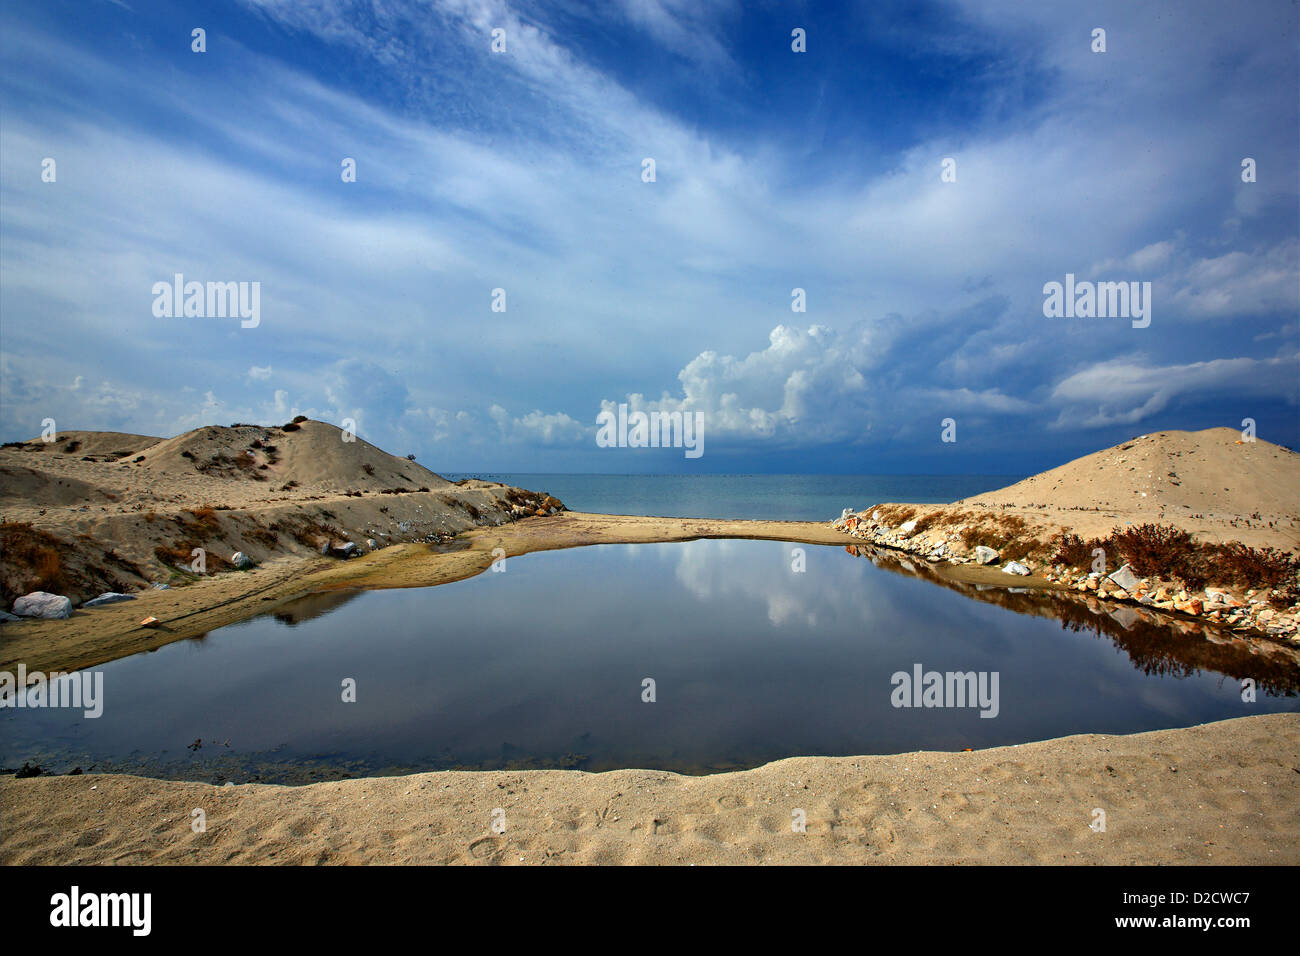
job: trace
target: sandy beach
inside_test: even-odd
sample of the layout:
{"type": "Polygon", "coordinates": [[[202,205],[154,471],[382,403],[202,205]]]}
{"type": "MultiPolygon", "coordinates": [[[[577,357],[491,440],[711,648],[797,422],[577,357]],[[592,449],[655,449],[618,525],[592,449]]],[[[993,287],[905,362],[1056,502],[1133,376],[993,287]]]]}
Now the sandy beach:
{"type": "Polygon", "coordinates": [[[501,865],[606,864],[1123,864],[1300,864],[1300,714],[1242,718],[1189,728],[1125,736],[1086,735],[975,752],[781,760],[750,771],[694,777],[638,769],[592,774],[573,771],[442,772],[286,787],[249,784],[223,787],[112,775],[64,776],[0,781],[0,862],[8,864],[462,864],[501,865]],[[193,832],[194,810],[205,814],[205,832],[193,832]],[[794,814],[802,809],[807,832],[793,832],[794,814]],[[1093,830],[1097,809],[1105,812],[1105,832],[1093,830]]]}

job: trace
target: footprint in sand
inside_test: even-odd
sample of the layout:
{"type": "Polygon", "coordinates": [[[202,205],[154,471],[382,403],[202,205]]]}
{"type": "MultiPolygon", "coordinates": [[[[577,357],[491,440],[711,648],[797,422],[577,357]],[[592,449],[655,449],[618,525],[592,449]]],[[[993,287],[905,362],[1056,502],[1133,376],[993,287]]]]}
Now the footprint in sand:
{"type": "Polygon", "coordinates": [[[499,855],[504,850],[504,841],[499,837],[483,837],[469,844],[469,851],[472,857],[479,860],[489,860],[499,855]]]}

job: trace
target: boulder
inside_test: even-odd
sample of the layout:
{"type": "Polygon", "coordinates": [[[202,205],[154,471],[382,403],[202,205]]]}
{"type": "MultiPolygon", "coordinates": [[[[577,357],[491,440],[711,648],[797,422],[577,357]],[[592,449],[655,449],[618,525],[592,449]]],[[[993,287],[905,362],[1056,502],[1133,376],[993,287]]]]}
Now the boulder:
{"type": "Polygon", "coordinates": [[[1011,561],[1001,569],[1005,573],[1023,576],[1030,574],[1030,569],[1022,563],[1011,561]]]}
{"type": "Polygon", "coordinates": [[[62,619],[70,617],[72,612],[72,602],[68,597],[41,591],[36,591],[18,598],[13,605],[13,613],[21,617],[52,619],[62,619]]]}
{"type": "Polygon", "coordinates": [[[915,529],[918,523],[918,519],[912,519],[901,524],[899,530],[903,535],[910,535],[915,529]]]}
{"type": "Polygon", "coordinates": [[[252,560],[243,552],[237,552],[231,557],[231,562],[237,569],[245,569],[251,567],[253,564],[252,560]]]}
{"type": "Polygon", "coordinates": [[[980,545],[975,550],[974,557],[977,563],[983,565],[987,565],[995,563],[1001,559],[999,553],[993,549],[986,546],[980,545]]]}
{"type": "Polygon", "coordinates": [[[1123,589],[1128,592],[1133,592],[1137,587],[1139,580],[1127,563],[1109,575],[1109,579],[1115,583],[1118,587],[1123,589]]]}
{"type": "Polygon", "coordinates": [[[135,595],[116,592],[105,592],[95,598],[83,603],[82,608],[91,608],[135,599],[135,595]]]}
{"type": "Polygon", "coordinates": [[[354,556],[359,553],[358,545],[354,542],[348,541],[346,542],[334,541],[329,543],[327,553],[331,556],[346,559],[354,556]]]}
{"type": "Polygon", "coordinates": [[[6,611],[0,610],[0,623],[8,623],[22,620],[21,618],[6,611]]]}

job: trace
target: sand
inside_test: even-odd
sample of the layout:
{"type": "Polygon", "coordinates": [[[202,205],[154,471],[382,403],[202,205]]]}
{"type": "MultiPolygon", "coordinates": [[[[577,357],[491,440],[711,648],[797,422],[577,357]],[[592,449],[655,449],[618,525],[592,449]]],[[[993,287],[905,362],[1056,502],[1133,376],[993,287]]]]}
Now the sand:
{"type": "Polygon", "coordinates": [[[253,784],[225,787],[108,774],[0,780],[0,864],[760,864],[1300,864],[1300,714],[1247,717],[1189,728],[1123,736],[1083,735],[1018,746],[959,753],[923,752],[892,756],[786,759],[750,771],[695,777],[635,769],[593,774],[575,771],[440,772],[285,787],[253,784]],[[807,832],[792,832],[793,813],[803,810],[807,832]],[[191,828],[196,808],[205,815],[205,833],[191,828]],[[1094,831],[1095,809],[1105,812],[1105,832],[1094,831]]]}

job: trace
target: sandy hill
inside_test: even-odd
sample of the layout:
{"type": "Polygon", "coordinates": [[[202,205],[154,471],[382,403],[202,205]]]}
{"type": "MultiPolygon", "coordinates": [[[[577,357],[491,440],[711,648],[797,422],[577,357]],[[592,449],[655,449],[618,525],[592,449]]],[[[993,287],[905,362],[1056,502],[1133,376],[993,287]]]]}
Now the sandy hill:
{"type": "Polygon", "coordinates": [[[1300,455],[1267,441],[1243,442],[1239,430],[1215,428],[1197,432],[1171,431],[1152,433],[1083,457],[999,490],[960,501],[976,506],[1136,512],[1154,517],[1179,511],[1221,519],[1297,517],[1300,512],[1300,455]]]}
{"type": "Polygon", "coordinates": [[[1198,546],[1230,543],[1295,552],[1300,545],[1300,455],[1264,440],[1245,442],[1238,431],[1225,427],[1194,432],[1168,431],[1148,434],[1083,457],[998,490],[946,504],[883,503],[864,509],[853,523],[836,521],[836,526],[860,538],[923,555],[969,560],[980,545],[999,551],[999,560],[1023,561],[1036,568],[1056,559],[1058,535],[1066,531],[1087,539],[1108,540],[1114,531],[1145,525],[1172,526],[1191,535],[1198,546]]]}
{"type": "Polygon", "coordinates": [[[279,427],[244,425],[228,427],[213,426],[200,428],[145,447],[130,461],[120,464],[143,474],[175,476],[200,474],[211,477],[267,482],[277,487],[291,483],[303,487],[337,491],[360,490],[375,491],[392,488],[436,490],[452,484],[415,461],[393,456],[358,437],[346,442],[346,433],[332,424],[308,420],[279,427]]]}
{"type": "Polygon", "coordinates": [[[132,591],[150,582],[179,586],[195,582],[190,556],[197,547],[208,555],[208,572],[229,572],[237,552],[257,563],[288,557],[370,550],[399,542],[440,541],[474,526],[551,514],[564,506],[545,495],[484,481],[452,483],[414,461],[392,455],[359,438],[346,442],[343,430],[323,422],[304,420],[279,426],[206,426],[169,439],[119,433],[62,431],[55,442],[16,442],[0,447],[0,594],[8,605],[15,596],[39,589],[66,595],[78,602],[106,590],[132,591]]]}
{"type": "Polygon", "coordinates": [[[82,457],[86,456],[116,459],[135,454],[140,450],[159,441],[158,437],[115,432],[75,431],[59,431],[52,442],[45,442],[39,436],[24,442],[13,443],[6,448],[18,448],[28,453],[42,453],[53,455],[82,457]]]}

